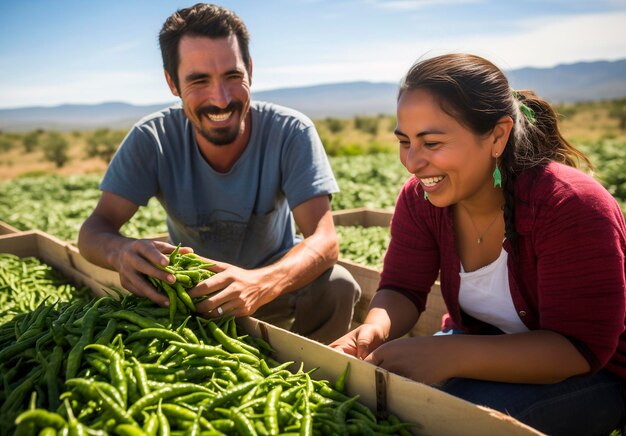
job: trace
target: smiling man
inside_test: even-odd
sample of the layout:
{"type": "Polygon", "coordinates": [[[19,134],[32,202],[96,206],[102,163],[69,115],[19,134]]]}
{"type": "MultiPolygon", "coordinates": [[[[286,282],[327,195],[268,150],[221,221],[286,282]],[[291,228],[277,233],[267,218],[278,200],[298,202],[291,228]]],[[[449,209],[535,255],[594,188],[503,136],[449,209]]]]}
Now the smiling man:
{"type": "Polygon", "coordinates": [[[119,272],[122,285],[129,291],[164,305],[168,299],[156,291],[145,278],[150,275],[173,283],[175,278],[156,266],[167,264],[167,255],[175,248],[171,243],[183,245],[182,252],[192,250],[212,261],[218,274],[189,291],[192,297],[209,296],[196,306],[199,313],[213,315],[253,316],[272,322],[292,322],[290,330],[327,344],[348,331],[360,289],[349,273],[337,263],[338,243],[330,210],[330,197],[339,190],[313,122],[299,112],[273,104],[251,100],[252,63],[248,49],[249,36],[245,25],[233,12],[212,4],[197,4],[192,7],[179,10],[167,19],[159,35],[166,80],[171,91],[182,103],[145,117],[132,128],[116,153],[101,183],[102,195],[94,211],[82,226],[79,238],[80,252],[92,262],[119,272]],[[156,197],[166,210],[170,243],[124,237],[118,231],[151,197],[156,197]]]}

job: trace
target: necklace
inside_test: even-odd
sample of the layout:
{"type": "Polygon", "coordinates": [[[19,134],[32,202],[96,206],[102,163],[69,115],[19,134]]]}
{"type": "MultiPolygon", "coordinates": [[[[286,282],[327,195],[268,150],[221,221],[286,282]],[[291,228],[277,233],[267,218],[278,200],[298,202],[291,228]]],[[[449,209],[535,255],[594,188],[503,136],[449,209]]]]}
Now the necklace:
{"type": "Polygon", "coordinates": [[[466,207],[461,203],[456,203],[458,204],[463,207],[463,208],[467,214],[478,236],[477,240],[477,244],[479,244],[479,245],[483,242],[483,238],[484,236],[490,229],[496,221],[500,215],[498,212],[494,218],[489,225],[482,233],[482,234],[479,232],[477,227],[471,215],[466,207]]]}

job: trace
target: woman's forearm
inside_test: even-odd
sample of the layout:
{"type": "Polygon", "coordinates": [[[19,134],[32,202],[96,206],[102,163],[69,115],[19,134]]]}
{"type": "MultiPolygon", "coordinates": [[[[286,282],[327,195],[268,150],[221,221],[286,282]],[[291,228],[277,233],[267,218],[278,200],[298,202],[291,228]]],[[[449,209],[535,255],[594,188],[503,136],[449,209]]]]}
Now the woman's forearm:
{"type": "Polygon", "coordinates": [[[576,375],[584,374],[590,371],[590,366],[587,361],[570,341],[560,334],[545,330],[539,330],[524,333],[482,336],[472,335],[454,335],[432,338],[447,341],[446,346],[450,359],[457,362],[454,377],[460,377],[495,381],[519,383],[555,383],[576,375]]]}
{"type": "Polygon", "coordinates": [[[365,323],[381,325],[386,334],[386,339],[389,340],[397,338],[407,333],[416,323],[420,315],[413,302],[402,294],[393,290],[381,289],[374,296],[369,306],[369,311],[364,322],[365,323]]]}

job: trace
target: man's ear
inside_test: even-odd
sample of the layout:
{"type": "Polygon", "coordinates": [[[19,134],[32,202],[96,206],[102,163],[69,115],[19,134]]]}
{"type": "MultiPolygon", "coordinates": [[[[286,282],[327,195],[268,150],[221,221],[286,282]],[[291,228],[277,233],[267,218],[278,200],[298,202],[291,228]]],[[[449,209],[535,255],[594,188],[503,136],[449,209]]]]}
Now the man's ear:
{"type": "Polygon", "coordinates": [[[180,97],[180,94],[177,86],[174,82],[174,81],[170,75],[167,70],[164,70],[165,77],[170,90],[174,96],[179,97],[180,97]]]}
{"type": "Polygon", "coordinates": [[[250,56],[249,63],[249,69],[248,73],[249,77],[249,83],[251,86],[252,82],[252,79],[253,63],[252,59],[250,56]]]}
{"type": "Polygon", "coordinates": [[[511,117],[507,115],[505,115],[498,120],[491,133],[491,138],[492,156],[501,156],[508,142],[509,137],[511,133],[513,125],[513,121],[511,117]]]}

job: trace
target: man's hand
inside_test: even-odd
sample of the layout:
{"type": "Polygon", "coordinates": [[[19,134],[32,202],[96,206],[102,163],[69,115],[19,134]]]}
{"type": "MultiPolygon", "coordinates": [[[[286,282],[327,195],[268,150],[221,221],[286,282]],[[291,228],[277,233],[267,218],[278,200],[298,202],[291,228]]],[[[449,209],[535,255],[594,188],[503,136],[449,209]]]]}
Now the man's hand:
{"type": "MultiPolygon", "coordinates": [[[[146,279],[146,275],[165,281],[171,284],[176,280],[173,275],[159,268],[167,266],[169,262],[168,254],[172,252],[176,247],[166,242],[137,239],[139,240],[128,240],[112,258],[111,263],[119,273],[121,284],[125,289],[139,296],[145,297],[162,306],[169,305],[169,300],[167,296],[157,291],[155,287],[146,279]]],[[[182,254],[192,252],[190,247],[181,247],[179,251],[182,254]]]]}
{"type": "Polygon", "coordinates": [[[219,273],[202,282],[188,292],[192,298],[210,295],[219,292],[196,305],[197,311],[201,314],[211,314],[212,316],[231,315],[238,317],[252,315],[262,306],[270,302],[280,295],[266,268],[247,270],[225,263],[206,260],[215,264],[210,270],[219,273]],[[216,312],[217,308],[221,309],[220,313],[216,312]]]}
{"type": "Polygon", "coordinates": [[[380,326],[373,324],[363,324],[330,344],[330,347],[364,360],[372,351],[376,349],[384,343],[385,339],[383,331],[380,326]]]}

